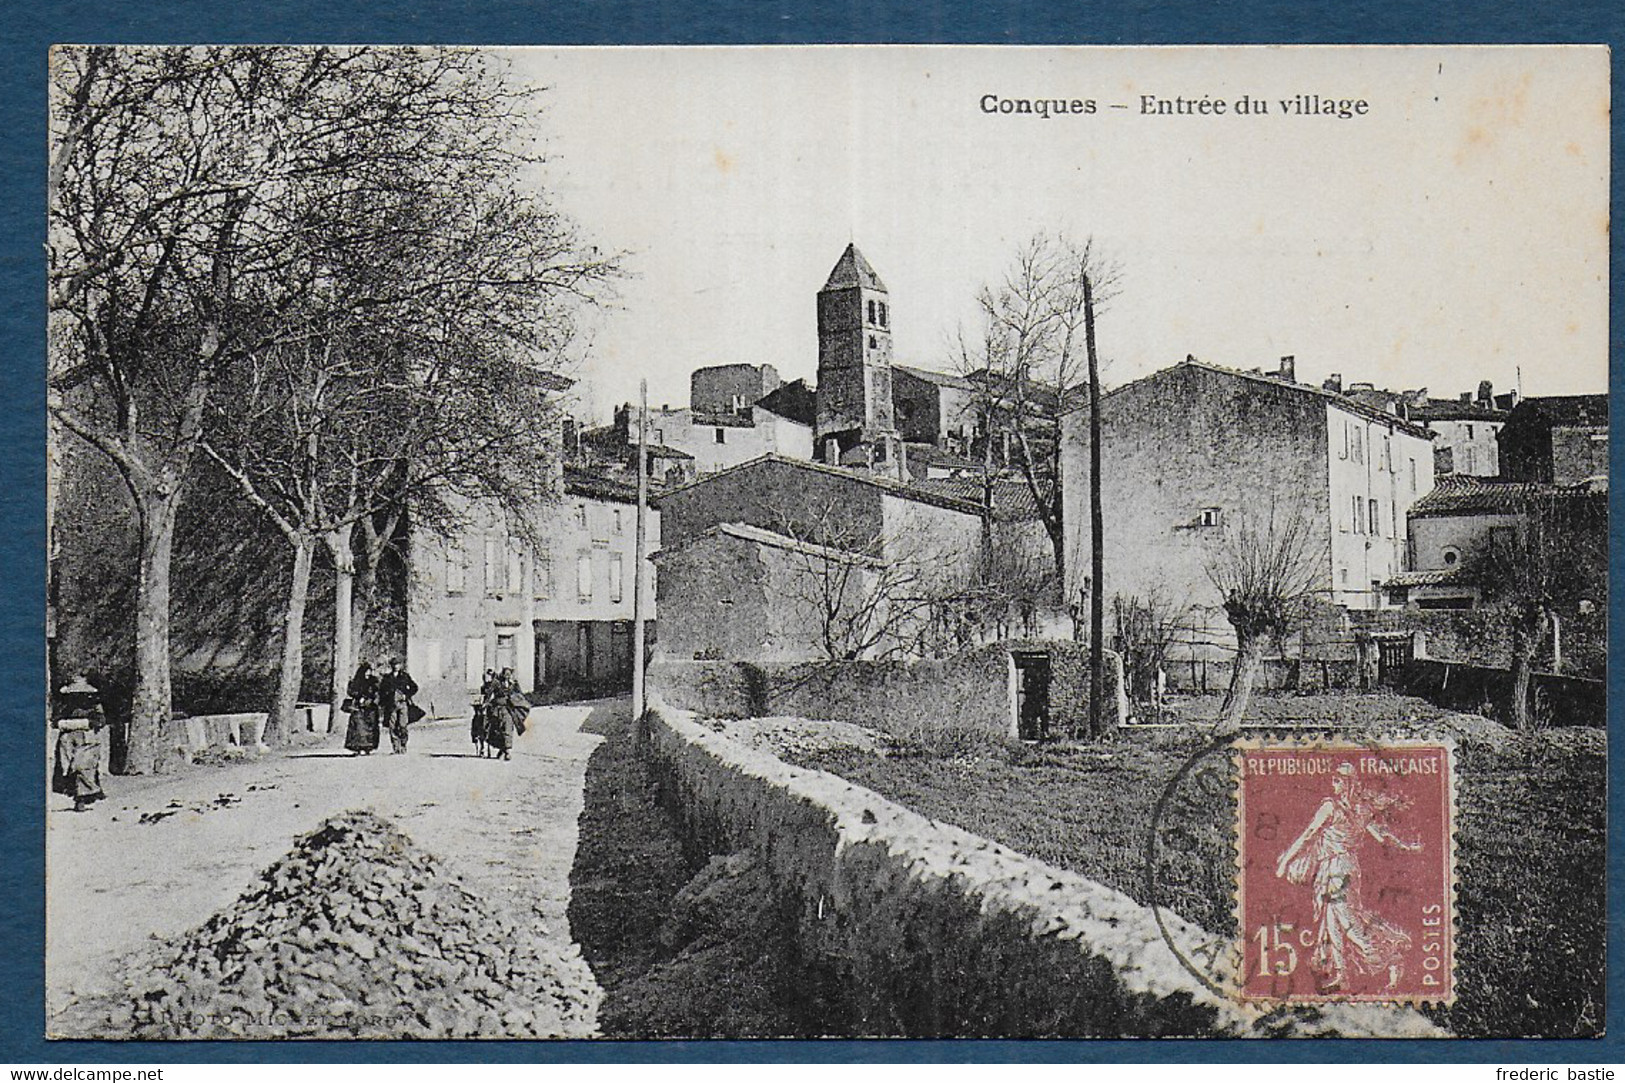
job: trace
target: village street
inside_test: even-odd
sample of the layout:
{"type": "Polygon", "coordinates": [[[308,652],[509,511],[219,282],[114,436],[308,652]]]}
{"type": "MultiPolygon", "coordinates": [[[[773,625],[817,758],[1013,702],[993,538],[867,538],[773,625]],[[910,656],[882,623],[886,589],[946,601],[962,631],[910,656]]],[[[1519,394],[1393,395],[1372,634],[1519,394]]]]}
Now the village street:
{"type": "Polygon", "coordinates": [[[86,1013],[63,1010],[95,1000],[115,986],[120,959],[191,929],[232,903],[257,875],[328,817],[347,810],[369,809],[394,823],[484,897],[540,914],[561,961],[586,983],[594,982],[570,937],[566,913],[587,758],[602,739],[579,731],[593,711],[625,710],[625,700],[535,708],[509,763],[479,758],[470,744],[467,719],[430,722],[413,727],[409,753],[393,757],[385,747],[369,756],[353,757],[342,748],[342,730],[324,742],[242,763],[169,777],[108,778],[108,800],[85,813],[73,814],[59,796],[50,800],[47,831],[48,1016],[53,1032],[75,1033],[86,1013]]]}

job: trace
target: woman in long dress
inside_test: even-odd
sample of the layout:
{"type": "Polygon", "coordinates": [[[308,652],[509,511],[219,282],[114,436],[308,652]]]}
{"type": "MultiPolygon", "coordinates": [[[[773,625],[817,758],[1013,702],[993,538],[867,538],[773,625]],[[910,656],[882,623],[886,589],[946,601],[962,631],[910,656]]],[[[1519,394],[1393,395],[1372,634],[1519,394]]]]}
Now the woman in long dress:
{"type": "Polygon", "coordinates": [[[488,729],[488,742],[501,760],[509,760],[516,733],[522,733],[525,719],[529,714],[530,702],[520,690],[511,669],[504,669],[496,681],[487,707],[488,729]]]}
{"type": "Polygon", "coordinates": [[[479,754],[483,759],[488,753],[488,737],[489,727],[488,714],[489,706],[492,701],[496,675],[495,671],[487,669],[485,673],[483,682],[474,705],[471,726],[471,738],[479,754]]]}
{"type": "Polygon", "coordinates": [[[1421,849],[1421,843],[1401,840],[1382,823],[1385,812],[1398,805],[1390,796],[1367,794],[1355,778],[1352,764],[1341,764],[1332,778],[1333,795],[1323,800],[1307,827],[1278,858],[1276,875],[1294,884],[1312,883],[1316,937],[1310,965],[1323,976],[1323,992],[1344,987],[1350,965],[1364,975],[1387,975],[1387,989],[1396,988],[1402,975],[1404,954],[1411,944],[1412,937],[1363,904],[1360,847],[1369,839],[1410,853],[1421,849]]]}
{"type": "Polygon", "coordinates": [[[349,717],[344,746],[354,755],[370,754],[379,747],[380,733],[378,707],[378,682],[368,662],[362,661],[345,690],[349,708],[349,717]]]}
{"type": "Polygon", "coordinates": [[[99,693],[82,675],[60,690],[56,726],[59,732],[53,768],[52,791],[74,798],[74,811],[82,811],[105,797],[101,784],[102,732],[106,724],[105,713],[99,702],[99,693]]]}

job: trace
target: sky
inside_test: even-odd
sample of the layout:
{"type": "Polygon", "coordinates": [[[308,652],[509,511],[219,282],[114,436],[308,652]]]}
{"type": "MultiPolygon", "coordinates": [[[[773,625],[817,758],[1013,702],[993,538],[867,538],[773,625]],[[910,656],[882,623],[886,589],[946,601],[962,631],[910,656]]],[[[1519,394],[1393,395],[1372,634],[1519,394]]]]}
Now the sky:
{"type": "Polygon", "coordinates": [[[816,377],[815,295],[848,242],[855,242],[890,288],[896,362],[948,369],[953,332],[972,323],[977,289],[1000,276],[1021,244],[1039,231],[1092,239],[1119,270],[1118,293],[1099,317],[1099,342],[1110,387],[1194,356],[1223,366],[1273,368],[1281,355],[1296,356],[1298,380],[1318,382],[1328,375],[1450,396],[1486,381],[1530,395],[1606,391],[1608,71],[1605,51],[1575,48],[1041,48],[800,47],[790,48],[521,49],[506,53],[516,79],[546,88],[537,122],[549,158],[534,178],[600,250],[624,252],[628,272],[614,305],[597,315],[579,379],[582,412],[602,419],[647,377],[651,404],[686,404],[689,372],[705,364],[770,362],[785,379],[816,377]],[[988,98],[1095,101],[1095,113],[1044,116],[984,112],[988,98]],[[1143,97],[1224,102],[1222,116],[1144,112],[1143,97]],[[1297,94],[1366,105],[1363,115],[1282,112],[1297,94]],[[1270,102],[1268,114],[1235,112],[1241,97],[1270,102]]]}

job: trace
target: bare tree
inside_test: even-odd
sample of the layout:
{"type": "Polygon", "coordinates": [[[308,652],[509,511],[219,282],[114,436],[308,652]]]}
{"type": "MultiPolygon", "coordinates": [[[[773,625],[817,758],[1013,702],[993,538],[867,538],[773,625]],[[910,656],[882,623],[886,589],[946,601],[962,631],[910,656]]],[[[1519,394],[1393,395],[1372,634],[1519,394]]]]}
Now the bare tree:
{"type": "Polygon", "coordinates": [[[1325,587],[1329,560],[1329,538],[1303,505],[1281,506],[1273,498],[1263,510],[1242,509],[1229,516],[1205,563],[1206,575],[1220,595],[1222,606],[1238,640],[1232,678],[1221,708],[1219,727],[1226,731],[1238,730],[1248,709],[1268,641],[1286,636],[1298,603],[1325,587]]]}
{"type": "Polygon", "coordinates": [[[1520,532],[1473,558],[1469,572],[1480,582],[1490,611],[1499,614],[1511,633],[1511,684],[1507,712],[1515,728],[1530,733],[1540,722],[1533,708],[1531,690],[1537,660],[1543,655],[1555,664],[1553,645],[1562,619],[1579,614],[1581,601],[1596,602],[1607,596],[1608,522],[1606,494],[1581,489],[1556,490],[1528,498],[1523,505],[1524,519],[1520,532]]]}
{"type": "MultiPolygon", "coordinates": [[[[422,341],[435,344],[434,355],[482,349],[535,314],[535,290],[511,288],[535,263],[503,267],[490,244],[472,261],[463,247],[468,237],[506,238],[511,249],[545,250],[560,230],[525,231],[557,217],[513,190],[511,177],[535,156],[511,144],[525,117],[525,96],[507,89],[478,54],[456,49],[233,47],[182,49],[73,49],[54,52],[53,149],[50,170],[51,413],[62,425],[109,456],[133,493],[141,529],[131,767],[138,771],[158,768],[157,735],[169,712],[169,570],[175,514],[222,380],[249,360],[321,345],[334,334],[334,313],[390,314],[411,333],[392,337],[402,357],[417,358],[422,341]],[[471,333],[472,321],[446,318],[466,311],[489,319],[489,329],[471,333]],[[408,265],[440,271],[416,279],[401,272],[408,265]]],[[[567,249],[537,281],[562,295],[591,284],[595,262],[567,249]]],[[[544,320],[542,333],[502,343],[507,348],[557,331],[544,320]]],[[[349,549],[333,540],[328,546],[343,565],[349,549]]]]}
{"type": "Polygon", "coordinates": [[[1170,649],[1189,629],[1189,603],[1172,601],[1167,591],[1154,589],[1143,596],[1119,597],[1113,599],[1120,646],[1125,657],[1125,675],[1132,697],[1148,706],[1153,716],[1160,716],[1162,709],[1163,679],[1170,649]]]}
{"type": "Polygon", "coordinates": [[[787,549],[796,572],[787,586],[787,595],[812,621],[818,646],[827,662],[882,658],[921,652],[936,613],[951,590],[944,585],[944,555],[926,532],[908,531],[892,536],[871,532],[834,501],[803,500],[774,511],[775,530],[793,542],[787,549]]]}
{"type": "MultiPolygon", "coordinates": [[[[979,293],[980,328],[973,338],[961,333],[957,341],[958,362],[975,389],[972,402],[983,434],[984,473],[991,475],[997,446],[1011,450],[1001,455],[1003,467],[1014,470],[1027,485],[1051,542],[1057,575],[1065,577],[1066,563],[1059,416],[1082,400],[1091,412],[1090,504],[1092,583],[1101,583],[1103,560],[1103,513],[1100,502],[1100,441],[1098,407],[1101,365],[1096,338],[1096,316],[1116,287],[1119,271],[1106,264],[1092,238],[1079,243],[1063,236],[1039,234],[1020,248],[1003,280],[979,293]]],[[[1098,588],[1090,592],[1091,662],[1091,729],[1100,731],[1099,704],[1104,693],[1103,601],[1098,588]]],[[[992,480],[985,484],[987,507],[991,506],[992,480]]]]}

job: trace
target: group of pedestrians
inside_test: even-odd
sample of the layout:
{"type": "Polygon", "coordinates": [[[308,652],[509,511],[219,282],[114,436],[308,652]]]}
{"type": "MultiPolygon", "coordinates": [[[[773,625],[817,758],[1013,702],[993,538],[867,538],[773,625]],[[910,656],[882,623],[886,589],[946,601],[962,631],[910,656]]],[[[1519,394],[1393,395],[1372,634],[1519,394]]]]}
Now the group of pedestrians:
{"type": "Polygon", "coordinates": [[[407,751],[410,725],[423,716],[424,712],[412,700],[419,690],[417,684],[402,666],[399,658],[391,658],[381,675],[375,674],[370,663],[362,661],[348,685],[343,706],[349,717],[344,746],[354,755],[369,755],[381,745],[381,730],[388,730],[393,754],[401,754],[407,751]]]}
{"type": "Polygon", "coordinates": [[[478,700],[475,704],[471,725],[471,738],[479,755],[509,760],[514,739],[523,734],[531,705],[529,700],[521,690],[511,668],[504,668],[499,672],[487,669],[478,700]]]}

